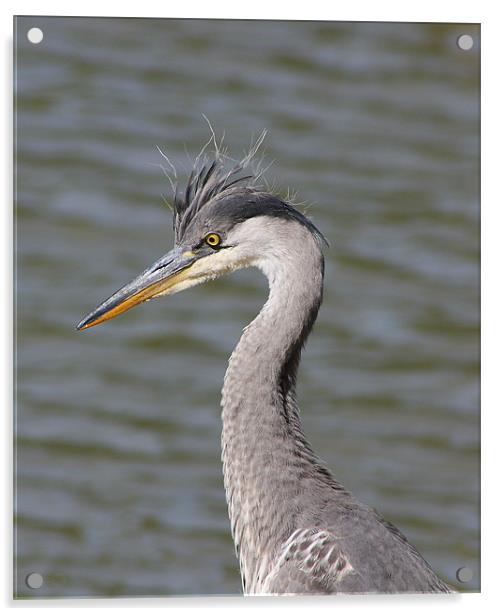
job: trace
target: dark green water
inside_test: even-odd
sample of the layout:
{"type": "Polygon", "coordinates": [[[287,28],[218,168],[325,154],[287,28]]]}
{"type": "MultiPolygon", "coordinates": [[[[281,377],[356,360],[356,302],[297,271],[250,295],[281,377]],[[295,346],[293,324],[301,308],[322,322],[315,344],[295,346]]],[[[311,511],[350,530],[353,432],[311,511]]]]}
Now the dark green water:
{"type": "Polygon", "coordinates": [[[141,307],[92,331],[76,333],[73,326],[92,308],[168,250],[172,243],[170,214],[160,196],[170,194],[156,146],[163,148],[184,178],[190,165],[186,151],[194,157],[210,134],[201,114],[206,114],[235,157],[240,157],[254,135],[267,127],[266,159],[276,161],[266,176],[283,195],[290,187],[331,242],[327,260],[325,301],[304,356],[299,382],[305,430],[323,459],[358,497],[374,506],[402,530],[444,578],[453,582],[457,568],[467,565],[475,574],[464,590],[479,589],[479,52],[479,30],[476,26],[436,25],[19,18],[16,25],[17,235],[16,596],[219,594],[240,593],[240,580],[229,531],[220,464],[219,393],[228,357],[244,325],[253,318],[266,297],[266,282],[252,270],[141,307]],[[476,45],[469,53],[456,48],[456,37],[464,31],[474,35],[476,45]],[[40,590],[28,590],[24,580],[31,571],[42,572],[46,582],[40,590]],[[46,37],[38,47],[25,40],[30,26],[41,26],[46,37]]]}

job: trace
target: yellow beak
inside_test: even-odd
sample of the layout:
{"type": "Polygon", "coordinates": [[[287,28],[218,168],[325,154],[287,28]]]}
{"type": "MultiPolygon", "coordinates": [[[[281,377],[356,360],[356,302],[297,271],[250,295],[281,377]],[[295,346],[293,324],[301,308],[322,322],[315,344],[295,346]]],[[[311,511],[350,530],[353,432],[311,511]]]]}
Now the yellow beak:
{"type": "Polygon", "coordinates": [[[180,248],[176,248],[157,261],[131,282],[120,289],[84,318],[77,326],[77,330],[83,330],[113,318],[141,303],[158,296],[175,292],[175,288],[188,277],[188,269],[198,259],[193,252],[182,252],[180,248]]]}

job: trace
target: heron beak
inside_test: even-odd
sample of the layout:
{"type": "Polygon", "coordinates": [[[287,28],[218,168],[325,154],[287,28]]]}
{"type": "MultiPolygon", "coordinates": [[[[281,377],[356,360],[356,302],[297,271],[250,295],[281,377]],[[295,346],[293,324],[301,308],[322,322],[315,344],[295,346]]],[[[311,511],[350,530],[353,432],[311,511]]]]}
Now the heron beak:
{"type": "Polygon", "coordinates": [[[160,295],[165,295],[174,293],[182,287],[181,283],[186,281],[189,277],[189,269],[197,260],[197,256],[192,252],[183,252],[180,248],[176,248],[156,262],[131,282],[120,289],[88,315],[77,325],[77,330],[83,330],[113,318],[137,305],[160,295]]]}

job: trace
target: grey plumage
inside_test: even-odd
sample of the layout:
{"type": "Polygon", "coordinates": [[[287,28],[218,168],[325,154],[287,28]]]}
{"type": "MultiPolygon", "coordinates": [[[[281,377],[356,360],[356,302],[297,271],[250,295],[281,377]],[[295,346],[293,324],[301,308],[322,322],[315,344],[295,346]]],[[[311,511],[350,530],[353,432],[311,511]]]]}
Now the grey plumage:
{"type": "Polygon", "coordinates": [[[295,393],[296,376],[302,348],[317,316],[322,299],[324,273],[323,238],[312,222],[287,202],[254,186],[252,176],[239,177],[244,165],[238,165],[227,171],[218,160],[193,172],[183,197],[177,193],[174,202],[175,249],[123,288],[80,323],[79,328],[87,328],[152,297],[169,294],[242,267],[256,266],[269,278],[270,294],[259,315],[248,325],[230,358],[222,393],[222,463],[230,520],[245,593],[427,592],[451,592],[401,532],[372,509],[356,500],[335,478],[314,453],[302,430],[295,393]],[[208,246],[206,234],[217,234],[218,245],[208,246]]]}
{"type": "Polygon", "coordinates": [[[185,192],[181,194],[176,186],[173,205],[173,226],[176,243],[181,243],[187,232],[198,234],[209,228],[229,228],[250,218],[262,215],[279,218],[296,220],[308,228],[318,241],[327,243],[325,237],[309,219],[292,206],[278,197],[262,190],[255,186],[253,174],[239,175],[245,168],[245,162],[239,162],[227,169],[221,161],[217,159],[209,163],[204,164],[190,173],[185,192]]]}

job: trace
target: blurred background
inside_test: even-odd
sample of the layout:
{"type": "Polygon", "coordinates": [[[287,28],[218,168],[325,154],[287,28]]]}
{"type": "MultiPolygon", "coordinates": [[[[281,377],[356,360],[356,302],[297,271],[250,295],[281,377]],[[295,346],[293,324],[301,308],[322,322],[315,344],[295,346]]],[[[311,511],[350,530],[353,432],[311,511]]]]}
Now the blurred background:
{"type": "Polygon", "coordinates": [[[332,244],[326,253],[326,296],[300,371],[299,395],[306,434],[327,465],[360,499],[377,508],[406,534],[440,575],[463,591],[479,590],[479,31],[476,25],[64,18],[20,18],[15,19],[16,155],[16,523],[16,596],[78,596],[234,594],[242,592],[227,516],[220,461],[220,391],[227,360],[243,326],[255,316],[266,298],[266,283],[256,271],[246,271],[169,298],[149,303],[103,326],[77,334],[75,324],[96,305],[172,247],[171,216],[161,197],[170,198],[170,187],[161,170],[158,144],[176,166],[182,183],[210,131],[201,114],[206,114],[234,158],[241,157],[255,135],[267,128],[266,155],[274,163],[265,176],[282,196],[290,189],[332,244]],[[44,586],[30,590],[24,580],[31,571],[44,575],[44,586]],[[34,25],[44,30],[43,42],[33,46],[25,35],[34,25]],[[473,50],[459,50],[455,40],[464,32],[474,37],[473,50]],[[454,580],[459,567],[471,568],[473,579],[463,585],[454,580]]]}

